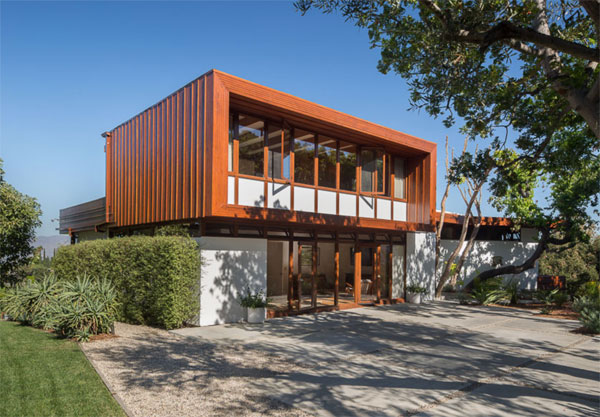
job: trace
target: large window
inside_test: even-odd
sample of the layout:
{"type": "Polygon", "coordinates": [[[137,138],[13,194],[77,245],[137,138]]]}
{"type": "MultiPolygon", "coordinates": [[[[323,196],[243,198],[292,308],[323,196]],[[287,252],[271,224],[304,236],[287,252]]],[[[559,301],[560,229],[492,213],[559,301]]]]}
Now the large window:
{"type": "Polygon", "coordinates": [[[256,176],[264,176],[263,168],[264,152],[264,131],[265,125],[264,121],[253,116],[239,114],[239,158],[238,162],[239,166],[239,173],[242,174],[256,176]]]}
{"type": "Polygon", "coordinates": [[[290,179],[290,134],[288,129],[282,129],[280,125],[270,122],[267,124],[268,128],[267,140],[268,146],[268,175],[270,178],[281,179],[290,179]]]}
{"type": "Polygon", "coordinates": [[[404,160],[396,157],[394,160],[394,197],[404,199],[405,197],[405,175],[404,160]]]}
{"type": "Polygon", "coordinates": [[[340,189],[350,191],[356,191],[356,177],[357,155],[356,145],[345,142],[340,142],[340,189]]]}
{"type": "Polygon", "coordinates": [[[336,175],[337,153],[337,144],[336,140],[325,136],[319,136],[318,141],[318,163],[319,169],[318,182],[319,186],[323,187],[336,188],[336,175]]]}
{"type": "Polygon", "coordinates": [[[315,137],[312,133],[299,129],[295,129],[294,146],[294,153],[295,157],[294,164],[294,174],[295,182],[313,185],[314,183],[314,168],[315,146],[315,137]]]}
{"type": "Polygon", "coordinates": [[[362,169],[361,182],[361,192],[373,192],[384,195],[389,195],[387,182],[386,178],[388,173],[387,162],[387,156],[383,151],[372,149],[365,149],[361,151],[361,165],[362,169]]]}

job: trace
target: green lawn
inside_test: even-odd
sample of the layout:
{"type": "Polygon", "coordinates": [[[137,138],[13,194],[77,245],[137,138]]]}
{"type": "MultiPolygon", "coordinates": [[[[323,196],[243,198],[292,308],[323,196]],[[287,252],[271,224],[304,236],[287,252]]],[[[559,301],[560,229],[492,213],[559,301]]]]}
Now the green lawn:
{"type": "Polygon", "coordinates": [[[75,342],[57,338],[53,335],[30,327],[22,326],[13,322],[0,321],[0,416],[125,416],[124,412],[113,398],[97,374],[75,342]]]}

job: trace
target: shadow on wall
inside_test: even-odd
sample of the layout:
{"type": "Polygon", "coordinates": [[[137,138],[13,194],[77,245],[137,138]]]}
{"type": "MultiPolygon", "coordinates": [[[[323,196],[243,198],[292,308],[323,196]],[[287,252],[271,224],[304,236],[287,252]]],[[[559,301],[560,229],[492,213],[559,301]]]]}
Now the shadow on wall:
{"type": "Polygon", "coordinates": [[[427,293],[424,298],[429,301],[434,298],[436,281],[435,270],[435,233],[429,233],[417,232],[415,233],[407,233],[407,286],[414,285],[418,285],[427,289],[427,293]]]}
{"type": "MultiPolygon", "coordinates": [[[[479,273],[491,268],[522,263],[531,256],[537,247],[537,243],[531,243],[504,241],[476,241],[462,268],[459,279],[463,281],[463,285],[467,285],[479,273]]],[[[537,262],[534,268],[517,275],[506,275],[503,280],[507,281],[514,278],[518,279],[520,288],[527,289],[535,289],[538,270],[537,262]]],[[[441,260],[438,270],[438,277],[442,273],[445,261],[459,242],[455,240],[442,240],[441,245],[441,260]]]]}
{"type": "Polygon", "coordinates": [[[246,287],[255,292],[262,290],[266,294],[267,257],[265,240],[236,238],[211,238],[209,245],[201,245],[203,260],[203,266],[201,274],[200,297],[200,310],[199,325],[210,325],[231,322],[238,322],[244,318],[244,312],[240,304],[240,299],[246,292],[246,287]]]}

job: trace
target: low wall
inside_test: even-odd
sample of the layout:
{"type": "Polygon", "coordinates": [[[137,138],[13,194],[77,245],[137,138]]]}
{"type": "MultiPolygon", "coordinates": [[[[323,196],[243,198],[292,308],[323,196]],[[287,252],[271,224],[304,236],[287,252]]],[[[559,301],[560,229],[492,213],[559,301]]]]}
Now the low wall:
{"type": "Polygon", "coordinates": [[[202,256],[202,267],[200,275],[200,308],[198,325],[203,326],[242,321],[245,313],[239,303],[240,298],[245,292],[247,286],[253,291],[263,290],[266,295],[267,285],[267,239],[212,237],[202,237],[198,239],[202,256]]]}
{"type": "MultiPolygon", "coordinates": [[[[475,241],[471,253],[468,255],[458,279],[463,281],[466,286],[477,274],[492,267],[494,257],[499,257],[502,263],[498,266],[520,264],[530,257],[537,247],[537,243],[532,242],[500,241],[475,241]]],[[[514,275],[505,275],[505,281],[515,278],[519,280],[519,287],[523,289],[535,289],[538,272],[538,263],[535,267],[520,274],[514,275]]],[[[446,261],[452,251],[457,247],[458,240],[442,240],[441,245],[441,260],[438,270],[438,276],[440,276],[446,261]]],[[[466,246],[466,242],[462,247],[466,246]]]]}

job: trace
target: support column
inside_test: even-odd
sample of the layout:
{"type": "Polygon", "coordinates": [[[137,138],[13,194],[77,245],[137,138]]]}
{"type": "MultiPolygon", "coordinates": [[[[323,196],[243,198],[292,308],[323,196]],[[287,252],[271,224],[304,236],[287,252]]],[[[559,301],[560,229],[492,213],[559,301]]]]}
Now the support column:
{"type": "Polygon", "coordinates": [[[300,242],[298,242],[298,270],[296,283],[297,287],[297,310],[299,311],[301,308],[301,297],[302,299],[301,289],[302,285],[301,284],[301,273],[302,273],[301,269],[302,263],[301,259],[302,253],[302,246],[300,242]]]}
{"type": "Polygon", "coordinates": [[[378,244],[374,253],[375,262],[374,263],[374,271],[376,275],[375,277],[376,281],[376,295],[378,304],[381,300],[381,281],[380,277],[381,273],[381,245],[378,244]]]}
{"type": "Polygon", "coordinates": [[[317,240],[315,236],[315,241],[313,242],[312,259],[312,269],[311,274],[312,278],[311,295],[311,306],[316,309],[317,305],[317,257],[318,249],[317,240]]]}
{"type": "Polygon", "coordinates": [[[292,307],[293,301],[293,285],[294,281],[293,268],[294,267],[293,258],[294,251],[293,250],[293,240],[294,239],[290,238],[289,243],[288,258],[289,256],[288,263],[288,309],[291,310],[293,306],[292,307]]]}
{"type": "Polygon", "coordinates": [[[357,305],[361,299],[361,252],[358,244],[355,244],[354,263],[355,268],[354,269],[354,301],[357,305]]]}
{"type": "Polygon", "coordinates": [[[339,249],[339,242],[338,237],[336,232],[334,263],[335,261],[334,270],[335,268],[334,288],[334,306],[339,306],[339,277],[340,271],[339,256],[340,258],[339,249]]]}

